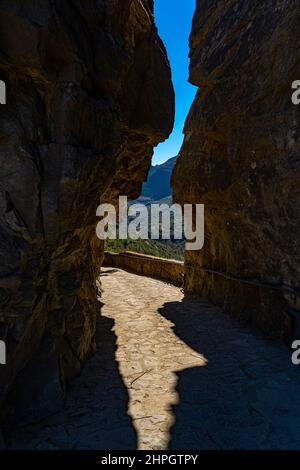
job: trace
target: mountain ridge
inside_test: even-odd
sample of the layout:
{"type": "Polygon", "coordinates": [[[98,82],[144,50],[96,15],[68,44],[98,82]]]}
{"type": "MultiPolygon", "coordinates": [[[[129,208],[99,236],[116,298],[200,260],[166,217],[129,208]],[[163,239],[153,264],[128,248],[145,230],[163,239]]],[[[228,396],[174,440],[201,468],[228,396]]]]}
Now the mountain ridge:
{"type": "Polygon", "coordinates": [[[169,159],[165,162],[161,164],[155,165],[150,168],[147,181],[143,185],[140,198],[139,199],[140,202],[145,200],[150,202],[157,201],[170,197],[172,193],[171,184],[171,176],[178,156],[176,156],[169,159]]]}

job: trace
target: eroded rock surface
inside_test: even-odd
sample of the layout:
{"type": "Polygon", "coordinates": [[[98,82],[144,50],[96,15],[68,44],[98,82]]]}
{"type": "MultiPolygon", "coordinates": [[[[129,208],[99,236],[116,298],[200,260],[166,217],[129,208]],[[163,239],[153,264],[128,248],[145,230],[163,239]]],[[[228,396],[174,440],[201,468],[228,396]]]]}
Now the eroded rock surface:
{"type": "Polygon", "coordinates": [[[299,130],[300,120],[299,107],[292,105],[292,82],[300,77],[299,57],[300,21],[298,1],[289,0],[262,1],[244,0],[212,1],[204,2],[198,0],[190,42],[190,79],[199,89],[185,126],[185,140],[173,177],[174,198],[179,203],[202,203],[206,204],[206,240],[203,252],[190,252],[186,254],[187,262],[186,286],[230,310],[242,318],[258,323],[262,328],[279,332],[287,304],[284,298],[289,297],[289,288],[297,295],[300,283],[300,240],[299,236],[300,210],[299,130]]]}
{"type": "Polygon", "coordinates": [[[7,84],[7,104],[0,107],[0,334],[8,348],[8,366],[1,368],[0,398],[7,397],[3,413],[9,412],[10,419],[19,423],[36,420],[50,413],[60,406],[66,382],[78,372],[94,346],[96,315],[99,309],[96,299],[95,281],[99,273],[102,256],[102,246],[95,238],[96,209],[103,194],[106,201],[112,201],[121,192],[136,199],[150,166],[153,147],[168,136],[173,126],[174,101],[169,64],[164,47],[158,36],[153,17],[153,2],[146,0],[49,1],[45,0],[23,2],[0,0],[0,78],[7,84]]]}

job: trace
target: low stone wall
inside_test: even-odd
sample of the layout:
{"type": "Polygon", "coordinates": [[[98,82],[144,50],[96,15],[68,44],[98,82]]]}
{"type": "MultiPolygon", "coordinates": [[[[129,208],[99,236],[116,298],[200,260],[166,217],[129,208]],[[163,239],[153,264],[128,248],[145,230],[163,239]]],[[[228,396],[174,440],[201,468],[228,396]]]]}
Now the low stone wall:
{"type": "Polygon", "coordinates": [[[183,262],[175,260],[171,260],[157,257],[145,255],[133,252],[126,252],[118,253],[106,252],[105,255],[103,266],[115,267],[127,270],[139,274],[159,279],[183,287],[185,267],[183,262]]]}

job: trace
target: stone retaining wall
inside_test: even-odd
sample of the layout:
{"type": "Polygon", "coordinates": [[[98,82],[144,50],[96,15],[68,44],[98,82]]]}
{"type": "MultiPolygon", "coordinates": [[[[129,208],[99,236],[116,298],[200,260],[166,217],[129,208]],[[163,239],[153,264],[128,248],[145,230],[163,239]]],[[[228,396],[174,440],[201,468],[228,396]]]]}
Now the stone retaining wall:
{"type": "Polygon", "coordinates": [[[106,252],[105,255],[103,266],[108,266],[121,268],[135,273],[159,279],[182,287],[184,280],[184,271],[185,273],[184,263],[180,261],[161,258],[132,252],[126,252],[118,253],[106,252]]]}

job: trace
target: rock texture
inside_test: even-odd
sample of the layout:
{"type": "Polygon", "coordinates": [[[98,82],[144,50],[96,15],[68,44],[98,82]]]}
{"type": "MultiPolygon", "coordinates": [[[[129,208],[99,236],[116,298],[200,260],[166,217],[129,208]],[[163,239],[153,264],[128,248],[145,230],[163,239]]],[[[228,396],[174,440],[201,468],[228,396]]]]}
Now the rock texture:
{"type": "Polygon", "coordinates": [[[96,318],[99,309],[95,281],[98,276],[103,250],[100,242],[95,240],[96,210],[100,200],[112,201],[121,192],[136,199],[150,166],[153,147],[168,136],[173,126],[174,102],[169,65],[164,47],[158,36],[153,17],[153,2],[146,0],[51,0],[29,1],[25,3],[18,0],[0,0],[0,78],[7,84],[7,104],[0,108],[0,336],[6,341],[8,349],[8,366],[0,368],[2,412],[13,422],[21,423],[36,420],[51,413],[60,406],[66,383],[79,372],[82,364],[93,350],[96,318]]]}
{"type": "Polygon", "coordinates": [[[291,83],[300,77],[299,53],[300,19],[298,2],[293,0],[268,0],[263,2],[254,0],[197,1],[190,42],[190,79],[199,89],[185,126],[185,140],[173,176],[174,197],[177,202],[202,203],[206,204],[206,242],[202,252],[187,252],[186,257],[187,262],[186,289],[196,291],[228,309],[268,330],[272,328],[278,332],[283,322],[283,313],[290,299],[296,300],[300,284],[300,240],[299,235],[300,211],[299,108],[291,103],[291,83]]]}

